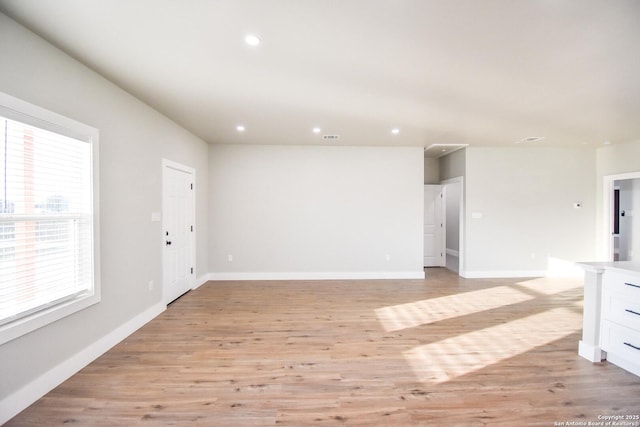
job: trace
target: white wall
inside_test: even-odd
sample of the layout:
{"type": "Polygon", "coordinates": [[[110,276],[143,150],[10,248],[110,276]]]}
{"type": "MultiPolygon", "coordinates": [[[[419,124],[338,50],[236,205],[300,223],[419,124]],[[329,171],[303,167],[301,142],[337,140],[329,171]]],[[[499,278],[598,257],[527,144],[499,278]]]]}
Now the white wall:
{"type": "Polygon", "coordinates": [[[545,274],[552,258],[568,261],[592,260],[595,256],[595,152],[591,149],[574,149],[535,147],[483,148],[466,148],[466,200],[465,229],[466,247],[465,260],[467,277],[523,276],[545,274]],[[573,202],[580,202],[582,206],[579,210],[573,207],[573,202]]]}
{"type": "Polygon", "coordinates": [[[439,176],[439,158],[432,158],[424,157],[424,185],[435,184],[439,184],[440,179],[439,176]]]}
{"type": "Polygon", "coordinates": [[[466,173],[466,149],[460,149],[439,159],[439,169],[440,181],[460,177],[464,177],[466,173]]]}
{"type": "Polygon", "coordinates": [[[194,167],[198,178],[197,201],[197,271],[201,274],[207,271],[207,219],[208,145],[149,107],[0,13],[0,80],[0,91],[100,129],[101,278],[102,301],[98,304],[0,346],[0,422],[21,406],[43,393],[118,340],[162,309],[161,298],[162,271],[161,266],[161,222],[151,222],[151,212],[161,212],[161,159],[166,158],[194,167]],[[147,284],[152,279],[156,288],[150,292],[147,284]]]}
{"type": "Polygon", "coordinates": [[[210,201],[209,264],[213,278],[245,279],[251,278],[423,277],[422,260],[422,207],[423,155],[422,148],[289,146],[214,145],[210,150],[210,201]]]}

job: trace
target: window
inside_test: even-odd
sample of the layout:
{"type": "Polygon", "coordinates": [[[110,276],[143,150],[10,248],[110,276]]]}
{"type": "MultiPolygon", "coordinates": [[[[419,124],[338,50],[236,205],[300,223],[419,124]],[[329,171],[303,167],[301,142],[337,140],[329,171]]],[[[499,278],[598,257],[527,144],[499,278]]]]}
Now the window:
{"type": "Polygon", "coordinates": [[[0,93],[0,343],[5,342],[98,302],[100,298],[98,274],[97,173],[97,130],[4,94],[0,93]]]}

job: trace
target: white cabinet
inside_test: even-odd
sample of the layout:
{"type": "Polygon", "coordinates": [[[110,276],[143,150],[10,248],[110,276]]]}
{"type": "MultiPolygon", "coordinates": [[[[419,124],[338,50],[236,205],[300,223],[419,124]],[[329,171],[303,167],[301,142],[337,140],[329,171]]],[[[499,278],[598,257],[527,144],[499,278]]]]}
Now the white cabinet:
{"type": "Polygon", "coordinates": [[[603,273],[602,303],[601,349],[607,352],[607,360],[635,373],[640,376],[640,275],[608,270],[603,273]]]}
{"type": "Polygon", "coordinates": [[[612,262],[610,263],[586,263],[582,265],[585,270],[585,302],[582,339],[579,348],[580,355],[594,362],[604,359],[640,376],[640,264],[630,262],[612,262]]]}

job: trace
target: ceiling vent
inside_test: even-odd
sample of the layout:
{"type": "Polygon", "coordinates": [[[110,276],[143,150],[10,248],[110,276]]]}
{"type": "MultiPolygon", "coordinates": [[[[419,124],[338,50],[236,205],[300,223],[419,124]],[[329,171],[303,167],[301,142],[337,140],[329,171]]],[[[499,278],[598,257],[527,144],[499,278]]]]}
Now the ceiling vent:
{"type": "Polygon", "coordinates": [[[328,141],[336,141],[340,139],[340,135],[330,135],[324,134],[326,135],[322,135],[322,139],[328,141]]]}
{"type": "Polygon", "coordinates": [[[515,142],[518,143],[531,143],[538,142],[545,139],[545,137],[527,137],[515,142]]]}

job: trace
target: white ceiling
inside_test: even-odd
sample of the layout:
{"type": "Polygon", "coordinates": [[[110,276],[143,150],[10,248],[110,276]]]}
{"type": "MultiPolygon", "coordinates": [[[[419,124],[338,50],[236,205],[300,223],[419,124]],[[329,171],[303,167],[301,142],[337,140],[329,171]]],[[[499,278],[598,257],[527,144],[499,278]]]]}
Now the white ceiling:
{"type": "MultiPolygon", "coordinates": [[[[0,0],[1,10],[210,143],[390,145],[428,147],[433,144],[514,145],[525,137],[543,136],[544,140],[529,144],[561,146],[591,146],[640,140],[640,0],[195,0],[0,0]],[[310,130],[317,125],[324,134],[340,134],[339,142],[325,142],[310,130]],[[244,35],[249,33],[258,34],[263,43],[256,48],[244,44],[244,35]],[[235,131],[238,123],[247,126],[244,133],[235,131]],[[397,135],[390,134],[393,127],[401,129],[397,135]]],[[[443,153],[439,145],[430,155],[443,153]]]]}

